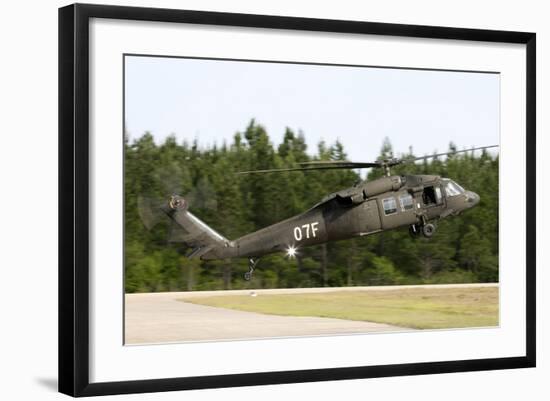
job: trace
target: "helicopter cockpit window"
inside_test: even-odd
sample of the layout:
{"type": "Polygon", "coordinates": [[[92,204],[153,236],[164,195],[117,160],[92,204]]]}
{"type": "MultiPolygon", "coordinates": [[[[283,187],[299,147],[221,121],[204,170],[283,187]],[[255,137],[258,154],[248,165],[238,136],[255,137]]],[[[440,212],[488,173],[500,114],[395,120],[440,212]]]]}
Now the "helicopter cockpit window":
{"type": "Polygon", "coordinates": [[[399,199],[402,211],[411,210],[414,206],[413,201],[413,197],[408,193],[406,193],[399,196],[399,199]]]}
{"type": "Polygon", "coordinates": [[[446,181],[445,190],[445,192],[447,197],[451,197],[459,195],[463,193],[464,189],[459,185],[450,179],[447,183],[446,181]]]}
{"type": "Polygon", "coordinates": [[[391,197],[393,198],[389,198],[383,199],[383,203],[384,211],[385,215],[389,215],[397,212],[397,207],[395,198],[391,197]]]}

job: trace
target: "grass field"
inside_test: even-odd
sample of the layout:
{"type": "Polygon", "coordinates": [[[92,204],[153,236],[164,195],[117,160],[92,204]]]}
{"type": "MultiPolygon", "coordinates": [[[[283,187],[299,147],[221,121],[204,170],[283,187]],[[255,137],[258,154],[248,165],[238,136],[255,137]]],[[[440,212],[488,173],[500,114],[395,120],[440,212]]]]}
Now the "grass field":
{"type": "Polygon", "coordinates": [[[498,287],[479,287],[477,288],[413,288],[377,291],[345,291],[321,293],[286,294],[263,294],[253,297],[249,295],[220,295],[181,299],[182,301],[211,306],[261,313],[288,316],[306,316],[323,317],[383,323],[418,329],[432,329],[497,326],[499,313],[498,287]]]}

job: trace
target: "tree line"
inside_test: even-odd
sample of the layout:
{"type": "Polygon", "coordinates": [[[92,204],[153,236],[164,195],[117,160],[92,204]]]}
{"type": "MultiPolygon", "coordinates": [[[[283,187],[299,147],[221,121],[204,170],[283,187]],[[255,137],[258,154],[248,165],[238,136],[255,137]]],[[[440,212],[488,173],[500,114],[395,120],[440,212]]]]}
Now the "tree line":
{"type": "MultiPolygon", "coordinates": [[[[262,257],[251,283],[242,278],[248,267],[246,259],[207,261],[186,258],[189,249],[171,240],[169,223],[162,221],[150,230],[144,224],[148,211],[143,209],[144,199],[167,199],[175,192],[190,200],[190,211],[225,237],[234,239],[304,211],[326,195],[353,185],[362,178],[354,170],[337,170],[240,175],[235,172],[262,169],[297,167],[298,163],[315,160],[347,160],[343,144],[337,141],[331,145],[320,141],[312,157],[303,134],[287,128],[282,143],[275,148],[263,126],[252,120],[243,132],[237,132],[231,142],[204,148],[199,147],[197,141],[179,143],[173,135],[157,145],[149,132],[134,141],[125,140],[125,291],[132,292],[338,286],[383,285],[437,283],[498,282],[498,155],[465,153],[453,154],[443,159],[434,158],[421,163],[396,166],[392,170],[392,174],[433,174],[451,178],[466,188],[474,191],[482,197],[479,205],[460,216],[441,220],[433,239],[411,238],[405,228],[301,249],[296,258],[290,259],[281,254],[262,257]]],[[[390,141],[385,139],[379,156],[386,157],[393,153],[390,141]]],[[[383,172],[373,169],[367,176],[367,181],[381,176],[383,172]]],[[[451,153],[457,150],[452,143],[448,146],[451,153]]],[[[411,147],[407,156],[414,157],[411,147]]]]}

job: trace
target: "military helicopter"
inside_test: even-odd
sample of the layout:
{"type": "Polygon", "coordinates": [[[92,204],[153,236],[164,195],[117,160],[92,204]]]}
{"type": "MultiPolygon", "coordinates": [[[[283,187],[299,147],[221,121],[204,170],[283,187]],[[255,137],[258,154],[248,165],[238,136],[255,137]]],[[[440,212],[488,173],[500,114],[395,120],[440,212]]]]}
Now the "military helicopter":
{"type": "Polygon", "coordinates": [[[360,236],[370,235],[407,226],[412,236],[432,237],[436,231],[436,221],[451,216],[455,216],[477,205],[480,200],[479,195],[463,188],[452,179],[433,175],[391,175],[391,167],[430,158],[497,147],[493,145],[413,158],[390,158],[369,162],[333,161],[314,161],[302,163],[296,168],[244,171],[237,174],[263,174],[287,171],[303,171],[337,169],[381,168],[385,172],[383,177],[370,181],[362,181],[351,187],[328,195],[307,211],[234,240],[227,239],[189,212],[189,204],[185,197],[174,195],[160,206],[162,213],[175,223],[180,232],[178,240],[193,249],[187,257],[205,260],[235,258],[249,258],[249,268],[244,278],[249,281],[260,258],[265,255],[282,251],[293,258],[300,248],[360,236]]]}

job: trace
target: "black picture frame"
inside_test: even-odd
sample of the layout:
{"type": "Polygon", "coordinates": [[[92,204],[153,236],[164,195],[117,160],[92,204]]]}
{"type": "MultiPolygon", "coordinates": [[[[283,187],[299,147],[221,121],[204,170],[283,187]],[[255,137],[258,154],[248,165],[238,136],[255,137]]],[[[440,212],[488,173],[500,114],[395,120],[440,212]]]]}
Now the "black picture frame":
{"type": "Polygon", "coordinates": [[[59,391],[72,396],[83,396],[212,388],[396,376],[535,367],[536,361],[535,281],[536,277],[536,177],[535,173],[536,119],[536,37],[534,33],[424,26],[258,15],[98,5],[74,4],[59,9],[59,294],[59,391]],[[91,18],[150,21],[212,25],[394,36],[525,44],[526,48],[526,188],[526,309],[526,352],[524,356],[515,357],[388,365],[237,374],[113,382],[90,383],[89,376],[89,193],[89,115],[89,70],[89,22],[91,18]]]}

